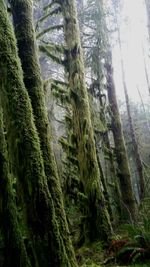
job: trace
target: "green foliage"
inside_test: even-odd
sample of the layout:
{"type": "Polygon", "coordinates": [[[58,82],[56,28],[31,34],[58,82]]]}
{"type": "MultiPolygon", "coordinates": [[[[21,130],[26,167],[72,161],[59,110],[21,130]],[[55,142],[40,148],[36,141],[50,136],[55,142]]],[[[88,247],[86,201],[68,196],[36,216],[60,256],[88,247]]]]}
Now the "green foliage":
{"type": "Polygon", "coordinates": [[[60,102],[64,107],[71,102],[70,101],[70,100],[68,92],[65,87],[59,85],[55,83],[52,83],[51,87],[52,89],[53,94],[55,98],[58,102],[58,103],[60,102]]]}
{"type": "Polygon", "coordinates": [[[78,262],[79,266],[84,267],[100,267],[103,260],[103,247],[101,242],[94,242],[93,244],[89,243],[83,246],[79,249],[76,251],[76,255],[78,262]]]}
{"type": "Polygon", "coordinates": [[[86,264],[85,262],[81,267],[99,267],[101,266],[94,263],[88,263],[88,260],[86,264]]]}
{"type": "MultiPolygon", "coordinates": [[[[136,225],[132,224],[126,224],[121,226],[121,232],[125,235],[127,239],[123,246],[117,251],[116,256],[115,256],[118,262],[127,263],[125,264],[140,262],[145,262],[150,259],[150,211],[149,213],[150,205],[150,199],[145,199],[141,205],[139,213],[139,216],[138,221],[136,225]]],[[[122,240],[123,242],[123,239],[119,239],[122,240]]]]}

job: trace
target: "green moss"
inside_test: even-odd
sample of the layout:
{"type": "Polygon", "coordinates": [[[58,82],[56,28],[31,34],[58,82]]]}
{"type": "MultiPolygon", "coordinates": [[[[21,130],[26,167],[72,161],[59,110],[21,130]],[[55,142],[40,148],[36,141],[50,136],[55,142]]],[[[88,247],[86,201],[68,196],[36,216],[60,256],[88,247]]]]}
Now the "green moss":
{"type": "Polygon", "coordinates": [[[117,101],[114,82],[113,77],[112,63],[111,52],[109,52],[107,58],[107,62],[106,66],[107,72],[107,81],[108,97],[111,111],[112,125],[112,130],[114,138],[115,147],[115,151],[117,160],[118,170],[118,174],[120,185],[120,190],[122,198],[122,209],[123,211],[122,216],[124,220],[129,221],[136,220],[136,209],[135,204],[132,187],[131,181],[131,177],[127,155],[124,138],[122,128],[120,116],[117,101]]]}
{"type": "Polygon", "coordinates": [[[82,51],[80,43],[80,37],[78,25],[75,5],[75,1],[71,0],[72,1],[65,1],[61,2],[62,11],[64,19],[64,31],[66,44],[67,48],[66,59],[67,64],[66,71],[69,75],[70,96],[73,114],[73,132],[76,137],[78,150],[77,153],[77,159],[79,163],[79,167],[80,177],[84,189],[84,193],[88,199],[88,204],[83,211],[87,219],[87,223],[85,237],[90,239],[103,238],[107,240],[108,235],[110,235],[111,229],[108,212],[107,212],[104,198],[102,186],[100,180],[100,174],[98,165],[93,131],[88,97],[85,81],[84,74],[84,69],[82,51]]]}
{"type": "Polygon", "coordinates": [[[12,266],[12,261],[15,266],[22,267],[31,267],[31,263],[26,250],[24,243],[24,237],[19,229],[21,228],[18,222],[18,217],[16,204],[12,186],[9,164],[8,159],[7,145],[6,143],[4,131],[3,120],[2,110],[0,106],[0,172],[1,176],[0,181],[1,186],[0,189],[0,215],[1,219],[0,226],[0,246],[1,250],[0,257],[0,265],[3,266],[8,266],[8,267],[12,266]]]}
{"type": "MultiPolygon", "coordinates": [[[[38,132],[40,144],[42,155],[39,155],[39,159],[42,156],[44,164],[44,168],[42,167],[42,171],[44,170],[46,175],[46,179],[42,175],[39,182],[41,185],[45,181],[43,187],[46,188],[48,183],[49,188],[52,199],[53,207],[52,207],[55,212],[56,218],[54,216],[53,223],[55,223],[56,231],[59,227],[56,238],[56,240],[51,239],[50,243],[53,248],[58,241],[58,248],[55,248],[55,251],[50,255],[53,255],[53,259],[57,261],[58,255],[61,263],[60,266],[76,266],[76,262],[71,242],[68,228],[65,214],[60,183],[54,158],[53,152],[50,145],[51,141],[51,135],[49,127],[49,124],[45,107],[45,101],[38,58],[37,51],[35,35],[33,26],[32,15],[32,1],[28,0],[12,0],[11,2],[15,29],[18,45],[19,50],[19,54],[21,61],[24,74],[24,82],[29,95],[31,101],[36,128],[38,132]]],[[[59,263],[53,263],[54,266],[59,263]]],[[[41,202],[41,209],[43,209],[41,202]]],[[[52,212],[47,211],[48,214],[52,212]]],[[[35,177],[35,178],[37,182],[37,178],[35,177]]],[[[33,158],[35,163],[34,156],[33,158]]]]}
{"type": "Polygon", "coordinates": [[[97,266],[101,266],[101,264],[104,260],[104,255],[103,246],[101,242],[95,242],[92,244],[89,243],[83,246],[79,249],[76,251],[76,255],[79,263],[79,266],[97,266]]]}
{"type": "MultiPolygon", "coordinates": [[[[60,196],[55,204],[57,208],[55,209],[53,201],[47,185],[47,180],[45,176],[41,150],[40,149],[40,144],[36,128],[35,127],[32,109],[28,94],[24,86],[23,79],[23,75],[20,62],[17,54],[16,43],[10,22],[7,16],[7,12],[2,1],[0,1],[0,53],[1,57],[0,64],[0,69],[3,70],[3,75],[1,75],[1,81],[3,81],[3,85],[0,92],[0,96],[2,99],[2,103],[6,120],[6,128],[9,147],[12,155],[13,165],[17,175],[17,181],[21,189],[25,215],[27,220],[27,224],[36,256],[40,265],[44,264],[45,267],[51,264],[54,266],[70,266],[66,249],[63,240],[60,230],[64,227],[64,233],[68,233],[67,226],[65,230],[62,204],[62,200],[58,204],[60,196]],[[63,226],[58,223],[56,215],[60,210],[63,226]]],[[[32,86],[34,80],[31,76],[31,88],[32,86]]],[[[59,192],[59,186],[57,191],[55,193],[56,197],[59,192]]],[[[47,134],[43,131],[45,135],[47,139],[47,134]]],[[[13,2],[17,4],[17,0],[13,2]]],[[[25,1],[21,2],[21,6],[25,1]]]]}

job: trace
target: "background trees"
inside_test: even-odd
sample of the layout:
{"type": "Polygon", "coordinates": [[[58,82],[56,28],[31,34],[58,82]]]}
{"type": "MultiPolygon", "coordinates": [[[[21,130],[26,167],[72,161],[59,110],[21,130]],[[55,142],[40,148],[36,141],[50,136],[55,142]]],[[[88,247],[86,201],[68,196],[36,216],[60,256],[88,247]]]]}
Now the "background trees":
{"type": "MultiPolygon", "coordinates": [[[[50,1],[44,0],[34,4],[34,21],[32,15],[32,1],[12,0],[7,3],[1,0],[0,5],[0,176],[2,185],[0,192],[1,205],[0,210],[2,220],[0,224],[0,247],[2,247],[0,258],[2,266],[10,266],[14,255],[16,266],[75,266],[80,265],[80,251],[86,244],[94,248],[93,241],[97,244],[103,243],[103,247],[110,246],[109,253],[113,245],[109,245],[112,235],[118,231],[117,226],[126,222],[130,228],[134,223],[144,236],[147,230],[144,224],[142,209],[148,205],[144,197],[148,197],[149,179],[149,120],[149,105],[145,106],[142,95],[139,89],[140,105],[136,106],[129,101],[126,73],[123,55],[121,60],[122,74],[125,91],[127,109],[121,106],[122,102],[118,103],[113,68],[114,45],[117,41],[123,54],[123,47],[121,33],[121,25],[118,21],[118,17],[125,5],[119,6],[119,1],[105,1],[90,0],[79,2],[71,1],[50,1]],[[11,13],[12,18],[8,16],[6,5],[11,13]],[[75,257],[74,247],[76,251],[78,264],[75,257]],[[41,74],[38,57],[40,55],[41,74]],[[118,29],[119,42],[116,37],[118,29]]],[[[147,66],[148,62],[143,45],[143,67],[148,86],[149,75],[147,66]]],[[[144,260],[147,256],[148,243],[140,252],[144,260]]],[[[130,259],[139,255],[133,247],[130,250],[130,259]]],[[[123,241],[121,236],[121,243],[127,245],[129,241],[123,241]]]]}

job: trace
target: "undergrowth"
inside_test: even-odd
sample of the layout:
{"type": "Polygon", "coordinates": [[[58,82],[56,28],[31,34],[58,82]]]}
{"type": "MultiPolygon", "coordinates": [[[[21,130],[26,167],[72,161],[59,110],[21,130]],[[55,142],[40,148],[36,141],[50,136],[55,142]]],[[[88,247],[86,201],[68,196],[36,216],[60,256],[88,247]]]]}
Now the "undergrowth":
{"type": "Polygon", "coordinates": [[[120,229],[119,230],[119,235],[118,235],[113,239],[109,248],[109,254],[113,255],[117,263],[124,264],[126,265],[140,263],[141,263],[143,267],[145,262],[146,266],[150,266],[150,263],[146,263],[150,261],[150,198],[149,200],[148,198],[144,200],[139,208],[139,212],[136,224],[127,224],[121,225],[120,229]]]}

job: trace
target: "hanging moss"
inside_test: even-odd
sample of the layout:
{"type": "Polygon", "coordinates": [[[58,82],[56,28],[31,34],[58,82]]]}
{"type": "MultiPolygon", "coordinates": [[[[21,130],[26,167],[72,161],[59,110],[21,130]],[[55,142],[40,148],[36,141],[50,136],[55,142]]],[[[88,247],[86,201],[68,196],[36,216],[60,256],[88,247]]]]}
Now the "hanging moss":
{"type": "Polygon", "coordinates": [[[48,17],[59,14],[61,11],[61,7],[60,6],[53,9],[53,10],[49,12],[38,20],[37,24],[38,22],[38,24],[46,20],[48,17]]]}
{"type": "MultiPolygon", "coordinates": [[[[8,134],[8,140],[9,148],[16,148],[12,151],[14,163],[13,163],[16,168],[17,177],[24,201],[24,210],[31,239],[32,245],[35,251],[39,266],[49,267],[50,265],[55,266],[75,266],[72,249],[68,255],[70,241],[62,239],[68,238],[68,230],[65,224],[60,226],[56,215],[60,209],[62,218],[61,222],[63,222],[63,211],[62,200],[59,198],[61,202],[57,204],[55,200],[55,206],[48,188],[44,171],[44,167],[40,148],[40,144],[33,117],[32,110],[29,98],[23,82],[23,75],[20,62],[18,57],[14,35],[9,19],[7,16],[7,11],[2,0],[0,0],[0,69],[4,70],[2,78],[4,86],[1,88],[0,93],[5,116],[7,116],[6,122],[6,130],[8,134]],[[63,226],[65,230],[61,232],[63,226]],[[64,233],[67,235],[63,238],[64,233]],[[66,245],[67,242],[68,248],[66,245]]],[[[55,194],[57,197],[59,191],[56,190],[55,194]]],[[[22,5],[25,1],[20,4],[22,5]]]]}
{"type": "Polygon", "coordinates": [[[52,51],[46,47],[44,46],[39,46],[39,50],[44,53],[49,57],[55,62],[58,64],[64,65],[64,61],[62,60],[60,56],[56,56],[54,53],[54,51],[52,51]]]}
{"type": "Polygon", "coordinates": [[[36,37],[38,38],[36,39],[38,39],[47,33],[51,31],[58,30],[59,30],[63,29],[63,25],[57,25],[55,26],[51,26],[43,30],[42,32],[38,33],[36,37]]]}
{"type": "MultiPolygon", "coordinates": [[[[74,253],[71,242],[67,223],[63,205],[62,193],[59,179],[53,153],[50,146],[51,136],[50,130],[48,124],[48,120],[45,108],[44,94],[43,90],[40,70],[39,66],[35,36],[33,27],[32,14],[32,1],[28,0],[11,0],[12,11],[19,52],[20,57],[24,74],[24,82],[30,98],[31,100],[35,122],[36,127],[38,132],[42,153],[44,164],[44,168],[49,188],[52,198],[58,224],[59,232],[59,236],[57,236],[57,240],[62,246],[60,250],[55,249],[54,255],[52,252],[53,258],[56,258],[56,263],[53,263],[54,266],[58,266],[57,259],[60,259],[59,266],[76,266],[76,262],[74,253]]],[[[53,240],[49,242],[53,245],[53,240]]],[[[42,205],[40,205],[42,209],[42,205]]],[[[51,211],[47,211],[48,213],[51,211]]]]}
{"type": "Polygon", "coordinates": [[[109,218],[103,194],[103,188],[101,184],[101,180],[97,159],[93,131],[91,121],[91,116],[90,112],[88,96],[85,82],[84,73],[84,69],[82,52],[80,42],[80,37],[78,25],[75,5],[75,1],[71,0],[71,1],[64,0],[59,2],[61,6],[64,20],[64,29],[65,39],[67,47],[66,59],[67,63],[66,71],[68,72],[69,76],[70,95],[73,113],[73,131],[77,141],[78,152],[77,156],[79,167],[80,178],[84,188],[84,193],[88,199],[88,204],[84,210],[86,218],[86,231],[84,231],[84,238],[93,240],[94,239],[101,238],[107,240],[107,239],[111,232],[111,227],[109,218]]]}

